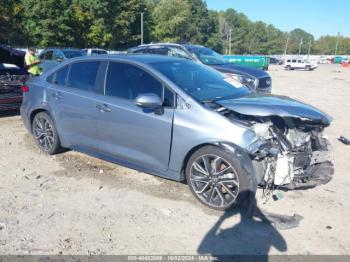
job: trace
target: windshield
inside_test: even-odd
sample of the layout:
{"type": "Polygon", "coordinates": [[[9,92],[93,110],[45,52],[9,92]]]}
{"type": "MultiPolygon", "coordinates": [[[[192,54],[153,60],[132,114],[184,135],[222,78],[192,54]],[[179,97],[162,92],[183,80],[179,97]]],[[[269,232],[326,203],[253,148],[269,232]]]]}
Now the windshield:
{"type": "Polygon", "coordinates": [[[197,100],[202,102],[218,100],[229,97],[232,98],[241,96],[251,93],[246,87],[236,87],[226,81],[221,73],[204,65],[185,60],[183,61],[177,61],[157,62],[151,64],[155,69],[165,76],[182,89],[197,100]]]}
{"type": "Polygon", "coordinates": [[[227,63],[225,59],[220,55],[214,51],[208,48],[204,47],[191,47],[191,49],[190,51],[194,53],[199,60],[203,63],[207,65],[214,65],[221,64],[225,64],[227,63]]]}
{"type": "Polygon", "coordinates": [[[76,57],[85,56],[86,54],[86,52],[82,50],[66,50],[62,51],[64,54],[66,58],[72,58],[76,57]]]}

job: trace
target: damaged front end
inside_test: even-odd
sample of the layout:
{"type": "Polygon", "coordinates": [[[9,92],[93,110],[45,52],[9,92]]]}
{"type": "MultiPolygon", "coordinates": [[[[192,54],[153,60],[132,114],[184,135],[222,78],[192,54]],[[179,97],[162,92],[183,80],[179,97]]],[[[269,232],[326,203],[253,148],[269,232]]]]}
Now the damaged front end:
{"type": "Polygon", "coordinates": [[[289,115],[284,117],[273,115],[266,116],[244,115],[223,107],[216,110],[221,114],[228,118],[231,122],[245,126],[253,130],[256,134],[257,139],[246,148],[251,157],[259,185],[265,188],[274,189],[305,189],[314,187],[320,184],[326,184],[332,179],[334,172],[330,154],[330,144],[323,130],[330,124],[330,118],[325,117],[321,120],[311,119],[289,115]]]}

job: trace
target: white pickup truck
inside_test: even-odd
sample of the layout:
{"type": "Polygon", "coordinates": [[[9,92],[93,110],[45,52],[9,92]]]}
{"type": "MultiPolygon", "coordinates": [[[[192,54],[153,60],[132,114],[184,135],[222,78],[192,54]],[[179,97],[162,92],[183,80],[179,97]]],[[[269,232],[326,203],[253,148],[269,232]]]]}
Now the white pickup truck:
{"type": "Polygon", "coordinates": [[[310,62],[305,60],[299,59],[287,59],[285,62],[284,66],[286,70],[303,69],[307,71],[313,70],[319,66],[315,63],[310,62]]]}

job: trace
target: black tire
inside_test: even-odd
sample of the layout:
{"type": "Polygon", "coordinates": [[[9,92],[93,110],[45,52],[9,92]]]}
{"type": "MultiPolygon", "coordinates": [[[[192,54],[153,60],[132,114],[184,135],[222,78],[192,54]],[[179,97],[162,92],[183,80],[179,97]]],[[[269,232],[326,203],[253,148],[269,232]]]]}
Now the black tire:
{"type": "Polygon", "coordinates": [[[305,69],[306,71],[310,71],[311,69],[311,67],[310,66],[306,66],[305,69]]]}
{"type": "Polygon", "coordinates": [[[61,146],[60,140],[55,126],[53,121],[49,114],[45,112],[39,112],[34,116],[32,124],[32,132],[36,143],[42,151],[50,155],[56,154],[62,151],[63,149],[61,146]]]}
{"type": "MultiPolygon", "coordinates": [[[[209,145],[210,146],[205,146],[195,151],[189,159],[187,163],[185,172],[186,174],[187,183],[193,195],[203,204],[213,209],[223,211],[238,205],[249,199],[249,195],[251,192],[248,174],[243,170],[239,159],[235,159],[232,154],[218,147],[209,145]],[[205,166],[203,157],[213,158],[218,157],[226,161],[220,165],[221,171],[226,170],[226,164],[229,164],[232,168],[232,172],[219,176],[220,175],[213,175],[211,170],[209,175],[205,175],[197,170],[199,170],[197,165],[202,166],[199,164],[201,160],[204,168],[205,166]],[[214,182],[215,176],[216,178],[215,182],[214,182]]],[[[212,167],[212,161],[210,165],[212,167]]]]}
{"type": "Polygon", "coordinates": [[[286,71],[287,69],[288,71],[291,70],[291,66],[289,65],[287,65],[286,67],[286,71]]]}

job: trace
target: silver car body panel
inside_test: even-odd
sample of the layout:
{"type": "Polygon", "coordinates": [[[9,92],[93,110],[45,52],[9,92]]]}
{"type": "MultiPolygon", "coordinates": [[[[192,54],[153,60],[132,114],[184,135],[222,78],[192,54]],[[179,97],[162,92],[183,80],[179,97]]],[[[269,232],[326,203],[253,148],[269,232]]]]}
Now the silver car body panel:
{"type": "MultiPolygon", "coordinates": [[[[253,126],[243,125],[220,113],[217,109],[201,103],[196,100],[162,74],[153,68],[149,61],[184,61],[181,59],[150,55],[102,55],[92,57],[76,58],[63,62],[55,68],[49,70],[40,76],[27,82],[30,91],[24,94],[24,99],[21,109],[21,114],[27,128],[31,133],[31,121],[34,113],[38,110],[45,110],[51,115],[56,126],[62,145],[109,161],[127,166],[145,172],[179,181],[184,179],[184,167],[186,159],[193,150],[201,146],[211,144],[221,146],[235,154],[238,149],[246,159],[252,158],[264,141],[264,137],[256,133],[257,129],[253,126]],[[139,107],[134,102],[76,89],[57,87],[47,82],[46,78],[60,68],[71,63],[90,60],[107,61],[113,61],[132,64],[141,68],[156,78],[177,95],[178,102],[176,108],[165,108],[164,114],[158,115],[153,112],[145,112],[139,107]],[[103,104],[110,109],[109,113],[103,112],[97,106],[103,104]],[[60,97],[58,102],[55,98],[58,92],[60,97]]],[[[286,102],[277,97],[269,96],[264,98],[252,97],[218,101],[219,105],[226,109],[243,114],[259,116],[279,115],[298,118],[321,119],[329,119],[326,115],[314,108],[290,99],[286,102]]],[[[253,161],[244,168],[253,172],[253,161]]],[[[255,172],[261,175],[261,170],[255,172]]]]}

